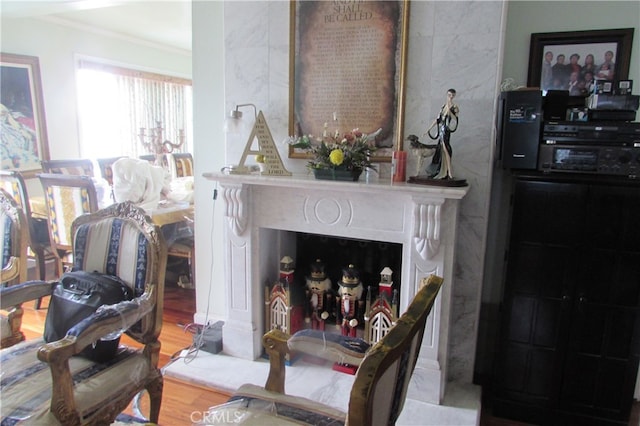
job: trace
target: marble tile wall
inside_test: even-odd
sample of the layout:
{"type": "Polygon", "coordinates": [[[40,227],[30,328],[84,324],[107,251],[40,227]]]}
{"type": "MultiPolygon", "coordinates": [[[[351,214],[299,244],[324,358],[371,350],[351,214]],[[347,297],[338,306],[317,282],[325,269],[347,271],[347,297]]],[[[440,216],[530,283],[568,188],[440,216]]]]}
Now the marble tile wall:
{"type": "MultiPolygon", "coordinates": [[[[457,260],[454,267],[454,302],[451,324],[455,324],[450,340],[449,379],[469,383],[472,379],[481,292],[494,138],[494,118],[495,102],[499,88],[506,3],[501,1],[412,1],[410,5],[406,90],[405,134],[422,134],[436,116],[450,87],[456,89],[460,115],[459,130],[452,135],[454,175],[470,182],[471,190],[461,203],[457,247],[457,260]]],[[[289,58],[289,1],[243,1],[224,3],[225,41],[225,110],[231,110],[236,104],[251,102],[263,111],[287,168],[293,171],[304,172],[305,160],[288,160],[286,148],[282,143],[288,134],[289,58]]],[[[229,133],[226,142],[226,164],[237,162],[247,141],[229,133]]],[[[408,166],[409,175],[415,168],[415,161],[410,159],[408,166]]],[[[388,165],[382,169],[382,177],[388,176],[388,165]]]]}

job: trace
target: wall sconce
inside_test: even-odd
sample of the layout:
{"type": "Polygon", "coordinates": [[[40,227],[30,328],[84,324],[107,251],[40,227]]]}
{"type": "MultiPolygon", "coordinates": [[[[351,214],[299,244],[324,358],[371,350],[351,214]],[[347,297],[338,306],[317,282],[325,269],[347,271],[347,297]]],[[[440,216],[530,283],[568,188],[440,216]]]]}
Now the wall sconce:
{"type": "Polygon", "coordinates": [[[254,110],[255,121],[239,163],[225,168],[232,174],[249,174],[252,170],[245,165],[248,155],[262,156],[264,167],[261,172],[262,175],[281,176],[291,176],[292,174],[284,166],[262,111],[258,111],[254,104],[248,103],[246,104],[239,104],[230,112],[229,116],[225,121],[225,130],[231,133],[237,130],[238,123],[243,115],[239,108],[246,107],[252,107],[254,110]],[[258,142],[258,149],[253,149],[252,147],[256,138],[258,142]]]}
{"type": "Polygon", "coordinates": [[[242,104],[236,105],[235,109],[230,112],[229,117],[229,118],[238,119],[242,118],[243,114],[239,109],[239,108],[247,106],[249,106],[253,107],[254,113],[254,118],[257,118],[257,109],[255,105],[250,103],[246,103],[248,104],[242,104]]]}
{"type": "Polygon", "coordinates": [[[236,134],[240,132],[241,124],[241,120],[243,116],[243,112],[239,108],[246,107],[252,107],[254,111],[254,119],[257,118],[257,109],[255,105],[250,103],[245,104],[240,104],[236,105],[235,109],[231,110],[225,120],[225,132],[229,133],[236,134]]]}

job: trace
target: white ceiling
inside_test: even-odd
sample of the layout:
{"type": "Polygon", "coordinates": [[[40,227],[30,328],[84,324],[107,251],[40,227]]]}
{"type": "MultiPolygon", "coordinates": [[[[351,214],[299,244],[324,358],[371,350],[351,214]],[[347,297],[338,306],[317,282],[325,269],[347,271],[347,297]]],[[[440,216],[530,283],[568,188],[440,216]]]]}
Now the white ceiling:
{"type": "Polygon", "coordinates": [[[139,0],[82,0],[12,1],[0,0],[0,10],[3,17],[12,18],[39,18],[89,31],[120,37],[133,38],[146,42],[191,52],[191,0],[167,0],[163,1],[139,0]]]}

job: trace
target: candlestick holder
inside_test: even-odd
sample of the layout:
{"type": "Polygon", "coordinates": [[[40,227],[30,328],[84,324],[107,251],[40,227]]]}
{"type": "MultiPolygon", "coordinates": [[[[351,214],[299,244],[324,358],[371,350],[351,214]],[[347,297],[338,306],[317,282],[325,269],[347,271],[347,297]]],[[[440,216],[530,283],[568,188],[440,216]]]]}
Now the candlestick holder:
{"type": "Polygon", "coordinates": [[[184,130],[182,129],[178,130],[178,139],[177,143],[171,142],[163,137],[164,130],[160,121],[156,121],[156,127],[148,130],[144,128],[140,128],[140,132],[138,136],[142,145],[143,145],[148,152],[156,156],[156,165],[162,166],[162,156],[167,153],[172,153],[174,149],[179,148],[183,145],[185,141],[184,130]]]}

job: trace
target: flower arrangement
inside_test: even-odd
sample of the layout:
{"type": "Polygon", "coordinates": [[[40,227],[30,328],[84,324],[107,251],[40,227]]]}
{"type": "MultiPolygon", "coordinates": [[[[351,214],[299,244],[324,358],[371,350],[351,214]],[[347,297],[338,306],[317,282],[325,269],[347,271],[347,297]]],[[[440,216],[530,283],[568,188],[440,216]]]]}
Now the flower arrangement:
{"type": "Polygon", "coordinates": [[[303,149],[312,155],[312,159],[308,163],[307,167],[312,170],[326,169],[350,171],[359,173],[367,169],[375,170],[370,158],[376,148],[373,142],[380,131],[367,135],[363,133],[357,128],[340,136],[338,132],[333,135],[327,135],[326,130],[323,137],[315,140],[312,135],[307,135],[296,138],[291,138],[291,145],[295,148],[303,149]]]}

